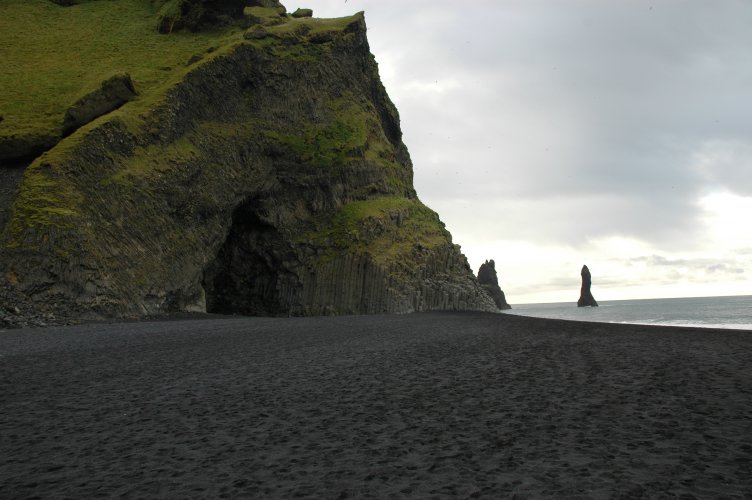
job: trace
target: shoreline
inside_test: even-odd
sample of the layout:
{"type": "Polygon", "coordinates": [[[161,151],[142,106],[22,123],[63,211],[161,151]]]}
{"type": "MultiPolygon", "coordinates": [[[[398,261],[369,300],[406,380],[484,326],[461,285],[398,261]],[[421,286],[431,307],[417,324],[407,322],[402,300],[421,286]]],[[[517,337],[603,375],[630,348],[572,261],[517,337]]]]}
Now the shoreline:
{"type": "Polygon", "coordinates": [[[621,300],[602,301],[599,307],[573,308],[569,302],[544,304],[523,304],[506,313],[537,317],[567,320],[578,320],[616,324],[654,325],[672,327],[692,327],[712,329],[752,330],[752,296],[746,295],[718,297],[697,297],[621,300]]]}
{"type": "Polygon", "coordinates": [[[118,323],[93,323],[76,326],[4,331],[0,333],[0,431],[5,449],[0,464],[4,495],[13,496],[117,496],[244,497],[336,496],[374,498],[387,496],[496,498],[503,496],[563,498],[680,496],[741,497],[752,495],[752,340],[747,331],[580,322],[485,313],[434,312],[399,315],[280,318],[229,317],[118,323]]]}
{"type": "Polygon", "coordinates": [[[724,326],[720,324],[716,324],[705,326],[698,324],[671,324],[659,323],[602,321],[596,320],[579,320],[559,318],[553,318],[534,316],[529,316],[517,313],[508,313],[505,311],[501,313],[522,318],[541,320],[549,320],[555,322],[560,322],[584,324],[600,324],[619,327],[620,326],[631,326],[664,329],[682,329],[715,332],[731,331],[734,332],[746,332],[752,334],[752,328],[741,328],[734,326],[724,326]]]}

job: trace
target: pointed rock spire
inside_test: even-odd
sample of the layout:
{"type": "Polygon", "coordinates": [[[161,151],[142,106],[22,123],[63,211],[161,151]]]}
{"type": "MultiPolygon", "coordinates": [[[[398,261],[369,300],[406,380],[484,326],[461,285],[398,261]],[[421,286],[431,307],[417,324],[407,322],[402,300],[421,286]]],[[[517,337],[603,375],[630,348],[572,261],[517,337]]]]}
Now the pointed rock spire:
{"type": "Polygon", "coordinates": [[[578,307],[599,307],[591,292],[591,275],[587,266],[583,265],[581,272],[582,281],[580,298],[577,303],[578,307]]]}
{"type": "Polygon", "coordinates": [[[495,268],[495,264],[494,260],[488,260],[480,266],[478,273],[478,281],[481,285],[491,297],[498,308],[502,310],[511,309],[511,307],[506,301],[504,292],[499,287],[497,275],[495,268]]]}

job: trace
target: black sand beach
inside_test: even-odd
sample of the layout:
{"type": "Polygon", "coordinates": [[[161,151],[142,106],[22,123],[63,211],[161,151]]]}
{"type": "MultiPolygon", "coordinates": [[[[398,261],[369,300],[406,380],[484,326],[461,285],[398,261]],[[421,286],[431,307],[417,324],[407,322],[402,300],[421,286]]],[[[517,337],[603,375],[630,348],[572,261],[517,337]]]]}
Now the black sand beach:
{"type": "Polygon", "coordinates": [[[238,318],[107,324],[0,332],[0,496],[4,498],[123,496],[146,497],[512,497],[524,498],[659,497],[748,498],[752,496],[752,332],[577,323],[478,313],[430,313],[405,315],[276,319],[238,318]]]}

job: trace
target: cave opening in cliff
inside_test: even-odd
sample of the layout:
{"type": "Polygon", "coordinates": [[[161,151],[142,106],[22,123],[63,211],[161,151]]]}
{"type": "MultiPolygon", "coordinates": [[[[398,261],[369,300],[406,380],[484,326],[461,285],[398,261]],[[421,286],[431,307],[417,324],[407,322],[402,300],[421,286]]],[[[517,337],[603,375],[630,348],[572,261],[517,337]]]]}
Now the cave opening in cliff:
{"type": "Polygon", "coordinates": [[[288,306],[281,301],[280,286],[291,278],[290,272],[283,271],[285,260],[291,258],[289,248],[280,236],[276,228],[262,220],[259,203],[255,201],[249,201],[238,207],[233,213],[232,223],[225,241],[219,250],[216,257],[205,269],[202,283],[206,294],[206,312],[222,314],[239,314],[259,316],[273,316],[287,314],[288,306]]]}

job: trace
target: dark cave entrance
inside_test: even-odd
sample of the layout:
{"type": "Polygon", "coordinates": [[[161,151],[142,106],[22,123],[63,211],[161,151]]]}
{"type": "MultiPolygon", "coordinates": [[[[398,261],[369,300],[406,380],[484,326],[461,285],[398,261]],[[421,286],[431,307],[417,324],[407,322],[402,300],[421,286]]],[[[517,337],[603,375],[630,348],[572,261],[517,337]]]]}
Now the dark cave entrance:
{"type": "Polygon", "coordinates": [[[206,295],[206,310],[211,313],[226,314],[239,314],[259,316],[273,316],[286,314],[289,309],[283,291],[291,281],[296,282],[295,275],[286,270],[286,266],[296,261],[295,256],[288,245],[283,240],[275,227],[263,221],[259,216],[260,205],[255,200],[245,203],[236,209],[232,217],[232,224],[227,236],[214,261],[210,263],[204,271],[203,284],[206,295]]]}

